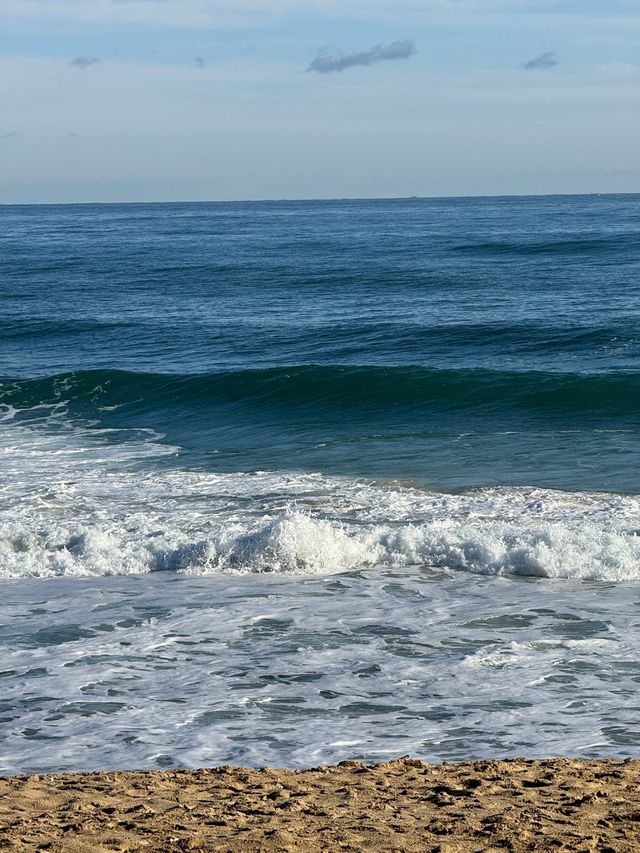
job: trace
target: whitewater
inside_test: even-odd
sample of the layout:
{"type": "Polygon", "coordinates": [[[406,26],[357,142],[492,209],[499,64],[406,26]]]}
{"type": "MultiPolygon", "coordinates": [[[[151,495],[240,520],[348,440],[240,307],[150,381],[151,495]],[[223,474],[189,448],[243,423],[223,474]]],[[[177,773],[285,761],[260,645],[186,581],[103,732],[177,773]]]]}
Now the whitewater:
{"type": "Polygon", "coordinates": [[[2,672],[0,772],[171,767],[226,763],[301,767],[354,757],[372,761],[409,753],[430,760],[523,755],[622,756],[637,747],[637,647],[640,640],[640,442],[640,314],[632,294],[639,271],[638,196],[187,205],[127,205],[0,208],[4,228],[0,357],[0,634],[2,672]]]}
{"type": "Polygon", "coordinates": [[[0,488],[5,508],[0,526],[0,578],[124,575],[163,571],[197,573],[238,572],[277,572],[297,575],[332,574],[368,567],[442,567],[484,574],[579,578],[604,581],[640,580],[640,498],[635,496],[557,492],[541,489],[483,489],[461,494],[437,493],[403,484],[280,472],[217,474],[180,470],[146,472],[126,470],[133,460],[172,454],[172,448],[141,436],[118,449],[100,442],[101,430],[85,435],[46,436],[23,427],[9,431],[4,423],[2,453],[11,461],[2,468],[0,488]],[[14,489],[18,473],[22,488],[14,489]]]}

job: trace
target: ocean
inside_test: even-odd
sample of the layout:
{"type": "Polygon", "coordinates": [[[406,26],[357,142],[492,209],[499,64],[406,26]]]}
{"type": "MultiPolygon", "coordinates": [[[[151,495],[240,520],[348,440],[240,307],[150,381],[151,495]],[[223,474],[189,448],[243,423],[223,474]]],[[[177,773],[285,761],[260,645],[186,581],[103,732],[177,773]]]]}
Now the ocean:
{"type": "Polygon", "coordinates": [[[0,773],[232,764],[305,767],[352,758],[375,761],[407,754],[432,761],[521,756],[625,757],[640,746],[638,686],[640,671],[640,195],[0,207],[0,773]]]}

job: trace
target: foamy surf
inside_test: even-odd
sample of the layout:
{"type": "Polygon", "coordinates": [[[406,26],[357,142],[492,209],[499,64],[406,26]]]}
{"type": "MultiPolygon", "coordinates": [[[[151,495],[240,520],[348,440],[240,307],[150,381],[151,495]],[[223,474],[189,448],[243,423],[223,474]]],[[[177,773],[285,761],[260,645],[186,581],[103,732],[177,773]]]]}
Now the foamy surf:
{"type": "Polygon", "coordinates": [[[640,539],[633,531],[608,531],[589,523],[576,528],[556,522],[529,524],[496,521],[468,522],[442,519],[417,525],[384,525],[361,528],[292,512],[252,526],[235,523],[230,529],[193,542],[178,531],[159,531],[149,524],[133,532],[131,526],[97,524],[91,528],[54,525],[38,530],[2,526],[0,545],[0,575],[4,578],[141,574],[156,571],[172,571],[203,574],[272,572],[304,575],[331,574],[378,566],[421,566],[473,572],[478,574],[580,579],[598,581],[631,581],[640,579],[640,539]]]}
{"type": "MultiPolygon", "coordinates": [[[[378,567],[429,567],[480,574],[613,581],[640,580],[640,499],[632,496],[558,492],[536,489],[486,489],[464,494],[430,492],[407,485],[377,483],[318,475],[281,472],[213,474],[184,470],[130,471],[131,447],[115,464],[113,456],[84,457],[81,444],[74,451],[55,455],[56,465],[44,471],[32,453],[28,458],[37,465],[38,477],[14,493],[0,525],[0,576],[6,578],[82,577],[139,574],[162,571],[195,574],[234,573],[285,573],[293,575],[328,575],[378,567]]],[[[8,480],[4,479],[5,494],[11,490],[8,480]]]]}

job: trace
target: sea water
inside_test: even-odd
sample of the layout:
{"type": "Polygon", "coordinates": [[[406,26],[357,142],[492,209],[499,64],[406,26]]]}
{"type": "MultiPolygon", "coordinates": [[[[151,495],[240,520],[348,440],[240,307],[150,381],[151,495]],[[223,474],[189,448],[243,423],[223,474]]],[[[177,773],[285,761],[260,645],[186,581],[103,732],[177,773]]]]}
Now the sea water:
{"type": "Polygon", "coordinates": [[[618,196],[201,204],[0,207],[0,772],[234,764],[304,766],[354,757],[372,761],[409,753],[432,761],[522,755],[618,756],[636,752],[640,739],[637,693],[640,677],[640,196],[618,196]]]}

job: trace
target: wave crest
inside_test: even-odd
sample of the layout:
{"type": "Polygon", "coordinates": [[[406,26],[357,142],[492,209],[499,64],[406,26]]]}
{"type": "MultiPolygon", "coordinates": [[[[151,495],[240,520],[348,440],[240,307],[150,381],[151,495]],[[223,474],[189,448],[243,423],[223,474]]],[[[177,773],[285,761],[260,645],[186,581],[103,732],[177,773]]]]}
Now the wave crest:
{"type": "Polygon", "coordinates": [[[295,408],[378,409],[396,406],[435,410],[503,411],[510,410],[603,414],[609,419],[619,416],[637,416],[637,400],[640,393],[640,371],[605,373],[571,373],[474,369],[438,369],[415,366],[396,367],[317,365],[295,365],[290,367],[212,372],[208,374],[153,374],[111,370],[92,370],[35,379],[0,381],[0,410],[10,410],[63,405],[76,415],[100,418],[102,413],[132,406],[137,414],[197,404],[295,408]]]}
{"type": "Polygon", "coordinates": [[[481,574],[611,581],[640,580],[640,538],[635,530],[607,529],[599,522],[587,519],[581,524],[516,517],[509,520],[467,520],[463,518],[436,519],[418,524],[385,524],[351,525],[313,517],[297,510],[249,526],[237,524],[209,538],[194,541],[158,542],[157,530],[145,536],[128,537],[126,527],[99,528],[55,529],[43,536],[17,530],[0,538],[0,575],[7,577],[102,576],[167,571],[204,574],[273,572],[302,575],[324,575],[373,567],[430,567],[481,574]]]}

